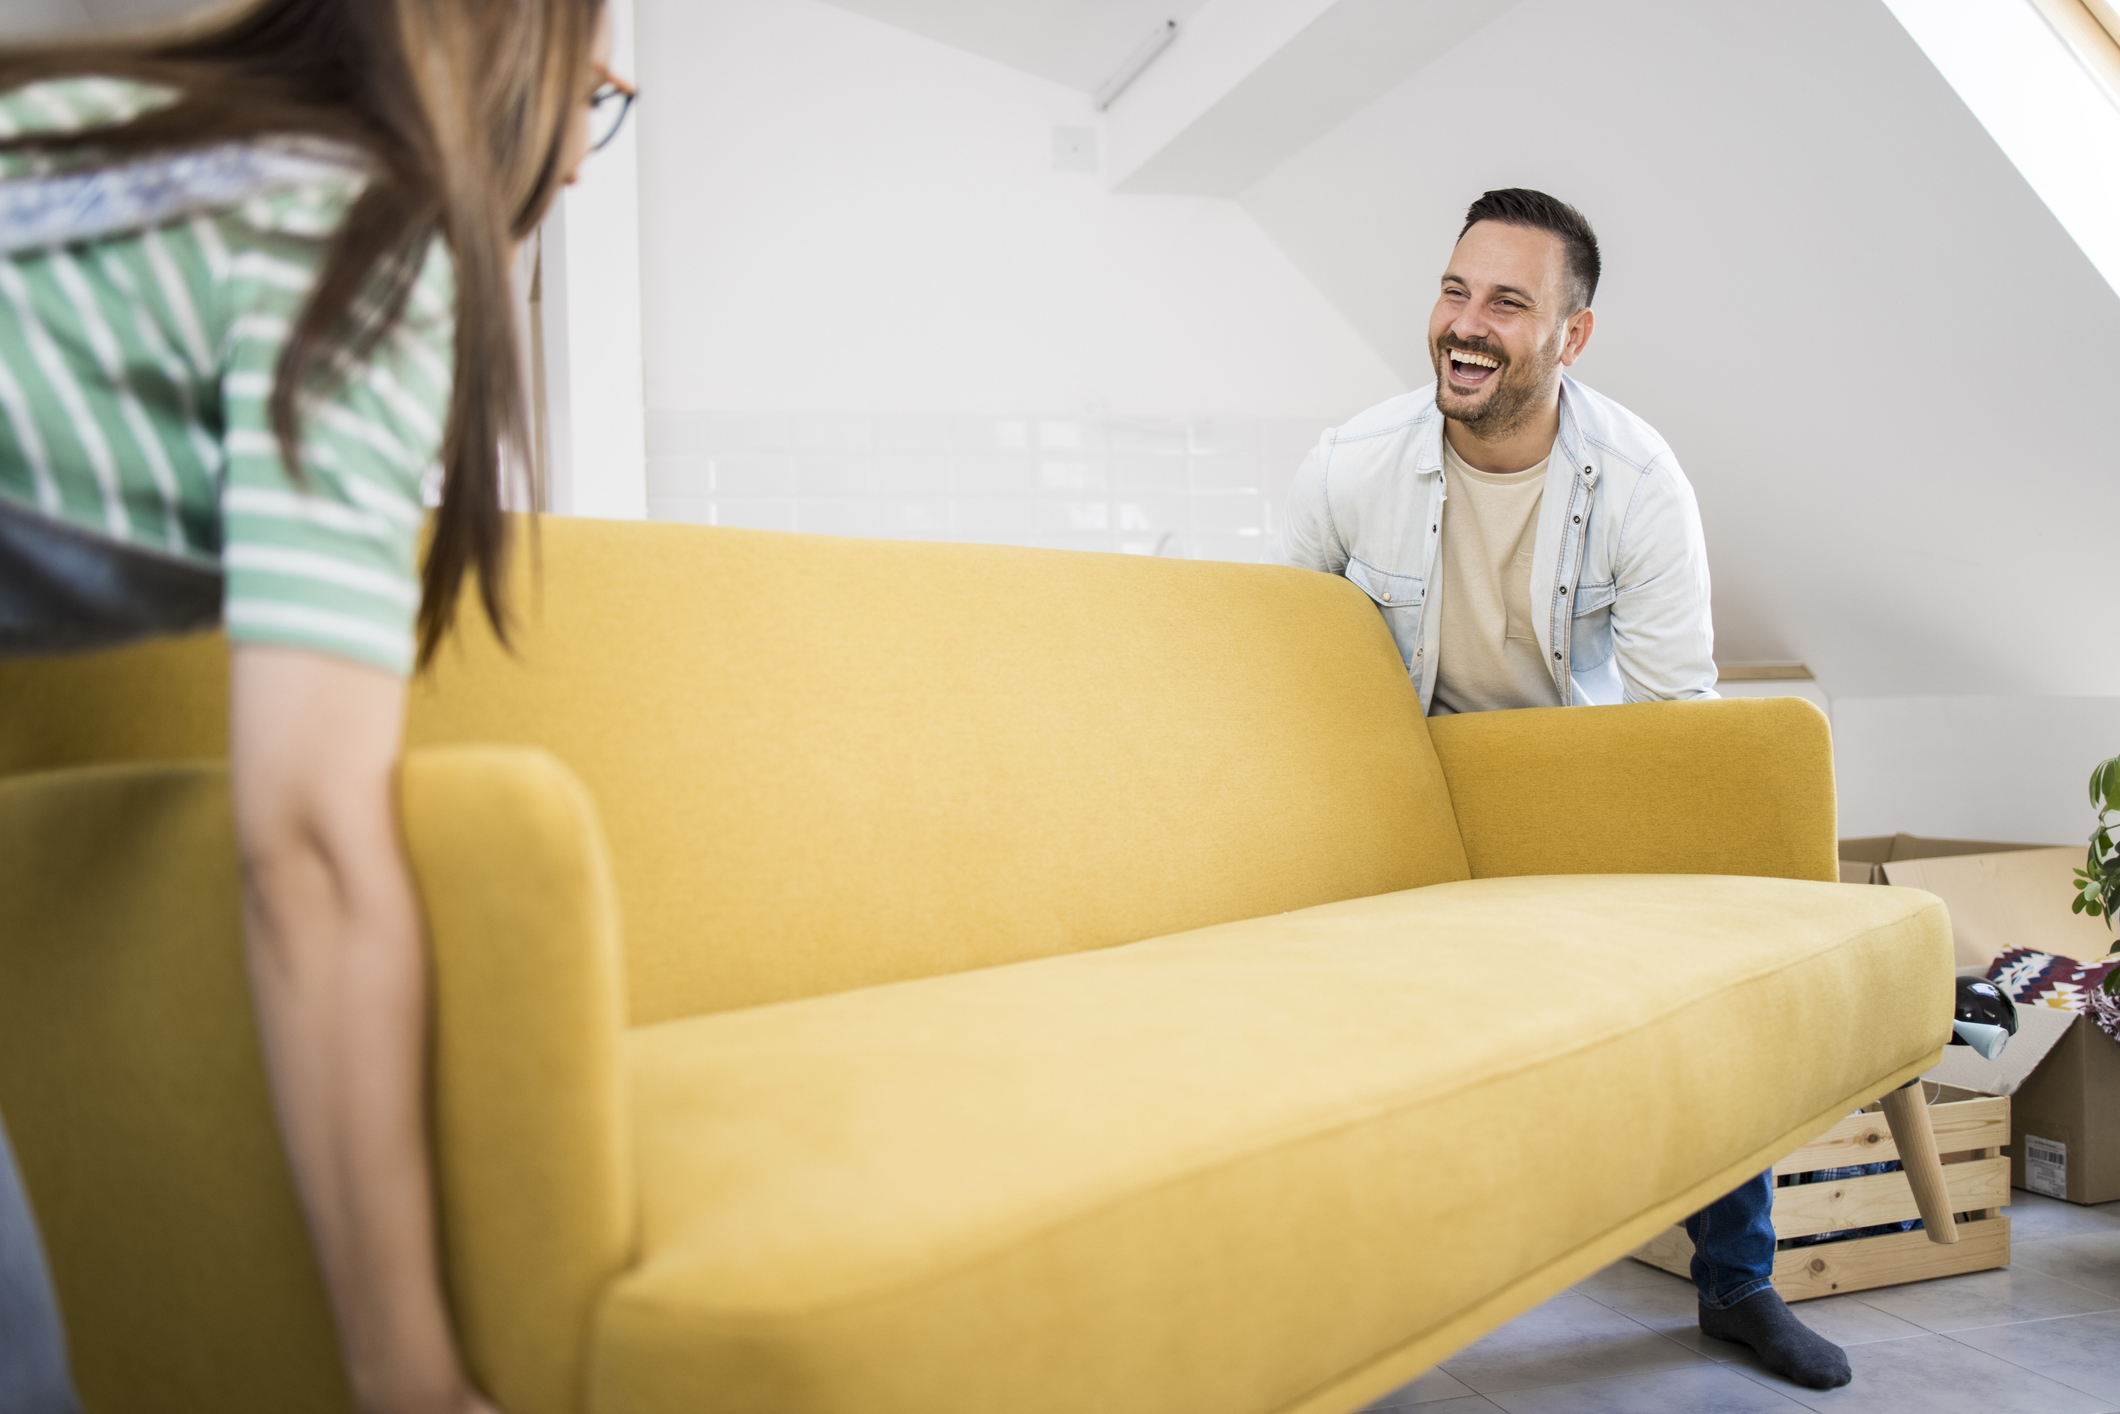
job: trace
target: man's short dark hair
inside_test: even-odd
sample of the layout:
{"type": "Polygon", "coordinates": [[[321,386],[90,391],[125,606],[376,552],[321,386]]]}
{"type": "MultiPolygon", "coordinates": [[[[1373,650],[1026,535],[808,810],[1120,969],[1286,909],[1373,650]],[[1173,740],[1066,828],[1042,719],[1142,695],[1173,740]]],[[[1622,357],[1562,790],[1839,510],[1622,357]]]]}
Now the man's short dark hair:
{"type": "Polygon", "coordinates": [[[1488,221],[1546,231],[1561,240],[1575,286],[1576,310],[1590,306],[1602,270],[1596,237],[1587,219],[1571,205],[1540,191],[1518,188],[1485,191],[1468,209],[1460,238],[1478,222],[1488,221]]]}

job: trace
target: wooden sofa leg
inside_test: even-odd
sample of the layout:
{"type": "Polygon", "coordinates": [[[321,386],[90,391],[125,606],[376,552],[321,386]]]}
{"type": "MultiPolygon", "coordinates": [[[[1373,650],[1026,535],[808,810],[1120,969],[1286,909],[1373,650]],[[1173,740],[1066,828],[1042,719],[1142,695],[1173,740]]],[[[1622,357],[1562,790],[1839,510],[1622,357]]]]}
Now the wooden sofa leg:
{"type": "Polygon", "coordinates": [[[1884,1095],[1881,1105],[1930,1242],[1949,1245],[1959,1241],[1955,1221],[1952,1215],[1942,1165],[1921,1086],[1918,1081],[1884,1095]]]}

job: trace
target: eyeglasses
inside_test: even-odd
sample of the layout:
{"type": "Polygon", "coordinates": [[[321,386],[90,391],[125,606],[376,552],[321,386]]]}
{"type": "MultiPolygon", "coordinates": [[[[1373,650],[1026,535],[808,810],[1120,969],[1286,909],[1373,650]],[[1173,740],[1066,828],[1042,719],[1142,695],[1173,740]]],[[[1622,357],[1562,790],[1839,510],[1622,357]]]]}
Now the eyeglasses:
{"type": "Polygon", "coordinates": [[[635,88],[598,65],[595,71],[601,81],[590,95],[590,152],[598,151],[609,145],[618,135],[638,95],[635,88]]]}

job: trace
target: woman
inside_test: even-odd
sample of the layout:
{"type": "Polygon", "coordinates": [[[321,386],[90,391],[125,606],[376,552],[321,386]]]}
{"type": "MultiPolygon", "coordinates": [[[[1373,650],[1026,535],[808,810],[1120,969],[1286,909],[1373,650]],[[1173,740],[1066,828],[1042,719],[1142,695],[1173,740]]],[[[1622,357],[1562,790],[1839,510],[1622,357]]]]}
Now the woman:
{"type": "Polygon", "coordinates": [[[0,651],[49,651],[225,622],[231,642],[231,780],[244,873],[248,959],[282,1133],[328,1287],[357,1402],[364,1411],[484,1411],[459,1359],[440,1288],[422,1105],[425,980],[419,913],[393,821],[392,789],[409,673],[434,655],[469,574],[497,628],[504,626],[502,466],[522,464],[524,412],[508,273],[512,255],[589,149],[591,107],[629,91],[609,78],[601,0],[258,0],[170,38],[0,52],[0,651]],[[425,563],[415,567],[425,484],[437,504],[425,563]]]}

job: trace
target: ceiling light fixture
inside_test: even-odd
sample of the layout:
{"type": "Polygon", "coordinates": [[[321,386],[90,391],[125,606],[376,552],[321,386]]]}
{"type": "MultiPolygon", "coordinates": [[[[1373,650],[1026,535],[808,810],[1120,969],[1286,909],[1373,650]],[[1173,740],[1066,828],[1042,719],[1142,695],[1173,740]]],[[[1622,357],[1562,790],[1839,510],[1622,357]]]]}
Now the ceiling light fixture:
{"type": "Polygon", "coordinates": [[[1094,103],[1097,111],[1104,112],[1173,41],[1177,35],[1178,27],[1176,20],[1168,20],[1152,32],[1107,80],[1094,93],[1094,103]]]}

